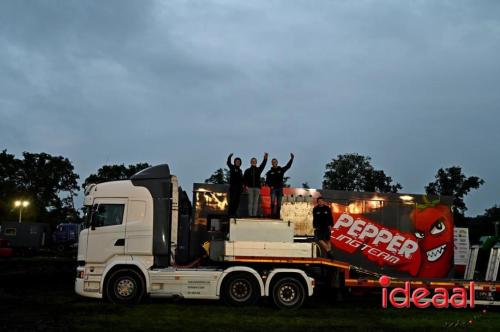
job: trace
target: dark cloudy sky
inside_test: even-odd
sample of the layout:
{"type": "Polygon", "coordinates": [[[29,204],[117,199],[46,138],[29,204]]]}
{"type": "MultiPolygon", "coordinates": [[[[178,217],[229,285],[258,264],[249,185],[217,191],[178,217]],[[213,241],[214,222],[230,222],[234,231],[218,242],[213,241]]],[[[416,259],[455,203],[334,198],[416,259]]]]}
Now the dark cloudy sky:
{"type": "Polygon", "coordinates": [[[313,186],[320,186],[325,164],[339,153],[355,152],[371,156],[375,167],[382,169],[403,185],[404,192],[421,193],[440,167],[461,165],[467,175],[477,175],[485,179],[486,185],[468,196],[469,214],[474,215],[500,201],[500,1],[381,1],[67,1],[37,1],[5,0],[0,2],[0,148],[19,155],[23,151],[44,152],[70,157],[82,179],[105,163],[168,162],[185,187],[205,179],[217,168],[223,167],[228,152],[242,157],[245,166],[252,155],[260,158],[265,150],[285,164],[291,151],[296,153],[296,162],[289,172],[293,186],[306,181],[313,186]]]}

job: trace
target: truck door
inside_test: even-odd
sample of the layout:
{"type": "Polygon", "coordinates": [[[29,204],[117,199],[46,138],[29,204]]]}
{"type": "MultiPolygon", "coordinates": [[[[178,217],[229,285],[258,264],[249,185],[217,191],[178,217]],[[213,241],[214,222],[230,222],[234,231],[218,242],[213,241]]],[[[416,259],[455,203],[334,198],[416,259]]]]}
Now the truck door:
{"type": "Polygon", "coordinates": [[[123,255],[125,250],[125,235],[126,213],[126,205],[127,199],[119,198],[95,198],[93,204],[93,208],[91,226],[89,230],[87,252],[87,261],[95,263],[105,262],[115,255],[123,255]]]}

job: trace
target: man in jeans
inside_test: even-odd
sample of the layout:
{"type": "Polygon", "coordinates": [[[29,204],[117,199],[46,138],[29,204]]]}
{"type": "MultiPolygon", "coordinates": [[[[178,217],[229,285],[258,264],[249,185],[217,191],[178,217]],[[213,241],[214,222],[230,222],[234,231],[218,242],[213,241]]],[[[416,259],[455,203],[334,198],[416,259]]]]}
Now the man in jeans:
{"type": "Polygon", "coordinates": [[[248,213],[250,217],[255,217],[258,213],[261,183],[260,178],[268,159],[268,154],[267,151],[264,156],[263,160],[259,167],[257,167],[257,158],[251,158],[251,167],[245,170],[243,177],[245,187],[247,188],[248,196],[248,213]]]}
{"type": "Polygon", "coordinates": [[[285,172],[291,167],[294,158],[294,154],[292,152],[290,155],[290,159],[287,164],[283,167],[278,166],[278,160],[275,158],[272,159],[272,166],[270,170],[266,173],[266,184],[270,187],[271,191],[271,210],[274,217],[279,219],[280,217],[281,202],[283,193],[283,180],[285,172]]]}

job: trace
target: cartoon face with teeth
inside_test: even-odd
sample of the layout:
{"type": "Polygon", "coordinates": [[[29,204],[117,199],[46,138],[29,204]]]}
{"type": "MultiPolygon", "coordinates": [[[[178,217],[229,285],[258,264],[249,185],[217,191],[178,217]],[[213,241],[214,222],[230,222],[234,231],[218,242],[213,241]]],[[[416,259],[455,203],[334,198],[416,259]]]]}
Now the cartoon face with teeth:
{"type": "Polygon", "coordinates": [[[437,204],[429,206],[424,206],[424,208],[418,208],[414,210],[411,216],[415,227],[415,235],[417,238],[422,255],[421,264],[418,277],[429,278],[436,278],[445,277],[448,273],[452,264],[453,254],[453,224],[451,212],[449,207],[443,204],[437,204]]]}

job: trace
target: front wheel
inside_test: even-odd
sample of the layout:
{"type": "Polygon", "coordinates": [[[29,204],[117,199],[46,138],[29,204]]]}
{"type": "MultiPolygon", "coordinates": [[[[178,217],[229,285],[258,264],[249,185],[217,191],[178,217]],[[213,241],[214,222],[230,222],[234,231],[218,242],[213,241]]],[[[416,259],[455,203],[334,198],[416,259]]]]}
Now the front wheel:
{"type": "Polygon", "coordinates": [[[136,304],[141,301],[145,294],[145,284],[144,279],[140,273],[131,269],[121,269],[112,273],[106,284],[106,298],[114,303],[125,304],[136,304]]]}
{"type": "Polygon", "coordinates": [[[277,308],[282,309],[297,309],[301,307],[305,301],[306,295],[305,290],[303,285],[297,278],[293,277],[284,277],[275,283],[272,289],[272,299],[273,303],[277,308]]]}

